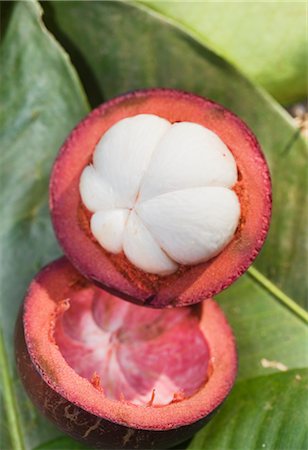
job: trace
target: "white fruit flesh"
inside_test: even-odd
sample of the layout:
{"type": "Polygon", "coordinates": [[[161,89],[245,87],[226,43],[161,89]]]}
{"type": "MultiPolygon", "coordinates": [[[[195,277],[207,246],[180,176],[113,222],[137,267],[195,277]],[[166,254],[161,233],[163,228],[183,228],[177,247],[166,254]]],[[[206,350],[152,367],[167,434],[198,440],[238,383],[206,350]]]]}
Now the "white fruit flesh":
{"type": "Polygon", "coordinates": [[[121,120],[107,131],[96,146],[93,157],[93,165],[85,167],[80,180],[80,192],[83,203],[93,214],[91,221],[91,232],[103,248],[112,253],[124,252],[126,256],[134,265],[148,273],[166,275],[176,271],[179,264],[192,265],[207,261],[221,252],[232,239],[237,228],[240,216],[240,203],[232,188],[237,181],[237,168],[232,153],[215,133],[198,124],[186,122],[172,124],[166,120],[155,115],[143,114],[121,120]]]}

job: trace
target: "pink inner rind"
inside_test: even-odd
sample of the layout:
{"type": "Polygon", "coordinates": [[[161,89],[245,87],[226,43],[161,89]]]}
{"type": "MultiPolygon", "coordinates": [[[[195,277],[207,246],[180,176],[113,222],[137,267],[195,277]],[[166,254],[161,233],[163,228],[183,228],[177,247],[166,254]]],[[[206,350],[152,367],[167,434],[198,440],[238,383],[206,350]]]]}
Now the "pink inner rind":
{"type": "MultiPolygon", "coordinates": [[[[198,307],[192,308],[198,318],[199,328],[207,343],[210,355],[208,379],[195,394],[180,401],[176,401],[160,407],[150,407],[143,405],[135,405],[129,402],[113,400],[103,394],[96,382],[91,382],[87,379],[77,374],[73,368],[67,364],[55,340],[54,330],[58,318],[67,310],[69,299],[75,292],[87,288],[89,284],[69,263],[65,258],[61,258],[44,268],[31,283],[24,302],[22,319],[25,341],[31,364],[49,389],[71,404],[95,417],[117,424],[145,430],[170,430],[192,424],[204,418],[213,412],[222,402],[228,394],[234,382],[237,368],[236,348],[232,332],[221,310],[213,300],[207,300],[198,307]]],[[[23,366],[23,371],[28,372],[27,366],[23,366]]]]}
{"type": "Polygon", "coordinates": [[[106,396],[115,400],[126,401],[138,405],[150,404],[154,406],[165,405],[193,395],[207,380],[209,357],[209,350],[204,336],[200,329],[197,316],[188,308],[168,310],[159,310],[147,309],[130,304],[103,292],[97,288],[93,287],[77,291],[70,296],[68,305],[57,318],[54,336],[57,344],[66,361],[79,375],[95,382],[106,396]]]}

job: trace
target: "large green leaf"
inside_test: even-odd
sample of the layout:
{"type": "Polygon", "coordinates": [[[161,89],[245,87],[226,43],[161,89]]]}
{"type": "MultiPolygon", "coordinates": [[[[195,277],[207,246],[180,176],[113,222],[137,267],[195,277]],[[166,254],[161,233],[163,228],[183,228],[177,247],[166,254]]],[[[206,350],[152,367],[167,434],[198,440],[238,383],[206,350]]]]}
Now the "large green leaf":
{"type": "Polygon", "coordinates": [[[308,358],[307,347],[308,331],[303,319],[294,314],[278,301],[277,297],[256,282],[255,278],[247,273],[225,291],[220,294],[217,299],[223,308],[234,331],[237,339],[239,358],[239,365],[238,380],[245,379],[277,371],[277,367],[267,367],[263,360],[280,362],[288,369],[308,366],[308,358]]]}
{"type": "Polygon", "coordinates": [[[5,344],[9,355],[6,359],[4,345],[1,345],[1,369],[3,373],[3,391],[8,421],[3,427],[11,433],[12,439],[11,445],[2,434],[2,448],[22,448],[24,440],[29,448],[44,437],[53,436],[56,431],[44,421],[43,428],[41,419],[21,390],[15,374],[9,368],[13,355],[13,332],[17,311],[28,283],[38,269],[59,253],[51,228],[48,210],[48,178],[51,165],[59,147],[70,130],[87,111],[87,102],[75,72],[72,67],[67,56],[54,39],[45,29],[40,18],[40,7],[32,2],[23,2],[16,5],[1,51],[1,61],[5,63],[2,68],[0,123],[1,149],[1,233],[1,324],[5,337],[5,344]],[[21,425],[23,432],[19,433],[21,425]]]}
{"type": "Polygon", "coordinates": [[[259,83],[281,102],[286,103],[291,103],[305,98],[307,94],[306,13],[306,7],[305,2],[206,2],[147,1],[141,1],[146,6],[162,14],[187,30],[200,41],[237,66],[252,79],[259,83]]]}
{"type": "Polygon", "coordinates": [[[273,374],[269,376],[262,376],[240,382],[236,386],[222,409],[211,423],[195,436],[187,449],[192,450],[228,450],[232,449],[241,450],[271,450],[275,449],[284,450],[288,449],[295,450],[307,450],[308,440],[307,428],[308,418],[307,403],[308,369],[304,370],[295,370],[279,374],[273,374]]]}
{"type": "Polygon", "coordinates": [[[220,102],[238,114],[252,127],[263,147],[270,165],[273,178],[273,217],[271,229],[267,243],[256,264],[260,270],[290,296],[302,304],[305,299],[306,276],[303,263],[306,255],[304,244],[307,216],[303,208],[307,191],[306,158],[305,144],[292,125],[291,120],[275,101],[256,88],[231,66],[192,38],[189,34],[173,26],[161,16],[156,16],[140,7],[119,2],[89,2],[52,2],[48,15],[49,25],[64,45],[73,52],[74,62],[78,67],[91,73],[91,77],[84,80],[86,90],[91,89],[91,96],[99,101],[125,91],[144,87],[163,86],[183,89],[207,96],[220,102]],[[97,94],[93,97],[94,86],[97,94]]]}
{"type": "MultiPolygon", "coordinates": [[[[3,403],[6,409],[2,445],[3,449],[74,448],[75,444],[56,430],[36,412],[22,391],[13,367],[12,329],[23,294],[33,273],[59,253],[50,224],[47,201],[47,189],[50,166],[57,150],[68,132],[87,110],[87,105],[75,73],[66,55],[41,23],[39,7],[30,1],[16,5],[2,48],[2,60],[6,62],[1,85],[1,139],[3,150],[1,168],[3,221],[1,229],[2,263],[2,286],[1,325],[4,329],[6,350],[0,345],[3,403]]],[[[304,221],[301,217],[304,177],[302,166],[304,162],[304,145],[299,138],[293,138],[295,131],[279,107],[229,65],[190,37],[167,22],[131,5],[105,2],[44,3],[48,16],[48,25],[70,52],[93,104],[127,89],[161,85],[182,88],[210,96],[238,112],[253,127],[264,146],[273,171],[276,203],[272,236],[257,266],[290,295],[303,297],[304,268],[301,251],[304,221]],[[284,210],[280,205],[288,198],[296,199],[284,210]]],[[[302,407],[296,391],[287,389],[296,374],[302,376],[298,370],[293,373],[289,369],[307,366],[306,340],[307,334],[301,309],[254,269],[218,297],[236,334],[239,351],[239,381],[232,395],[210,426],[213,448],[241,448],[260,407],[258,398],[272,401],[271,389],[285,391],[290,403],[287,409],[293,414],[297,404],[302,407]],[[244,415],[241,424],[226,432],[226,426],[238,404],[243,406],[244,415]],[[245,395],[256,399],[246,407],[245,395]],[[280,376],[274,373],[282,369],[287,371],[280,376]]],[[[271,424],[265,422],[264,427],[256,427],[254,438],[259,439],[271,432],[271,424]]],[[[275,429],[285,426],[284,417],[275,406],[273,410],[275,429]]],[[[291,433],[283,448],[291,448],[298,444],[299,438],[291,433]]],[[[202,431],[192,445],[208,448],[202,431]]],[[[302,422],[298,419],[297,436],[302,432],[302,422]]],[[[251,441],[250,449],[259,440],[251,441]]],[[[281,450],[272,440],[272,447],[281,450]]]]}

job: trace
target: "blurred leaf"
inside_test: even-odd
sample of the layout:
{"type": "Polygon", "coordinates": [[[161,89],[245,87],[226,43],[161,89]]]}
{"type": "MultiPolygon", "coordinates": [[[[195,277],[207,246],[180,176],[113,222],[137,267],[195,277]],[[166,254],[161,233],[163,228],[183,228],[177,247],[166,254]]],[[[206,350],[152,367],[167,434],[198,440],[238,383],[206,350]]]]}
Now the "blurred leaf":
{"type": "MultiPolygon", "coordinates": [[[[10,433],[12,446],[17,450],[24,450],[24,439],[21,430],[17,404],[17,400],[14,394],[13,384],[8,359],[1,328],[0,329],[0,362],[1,384],[1,393],[6,407],[6,411],[9,426],[3,421],[1,429],[4,431],[4,439],[2,438],[1,445],[7,448],[11,441],[8,438],[9,428],[10,426],[10,433]]],[[[0,417],[4,417],[2,413],[0,417]]]]}
{"type": "Polygon", "coordinates": [[[256,262],[257,267],[283,291],[302,305],[306,297],[306,273],[304,264],[306,253],[304,244],[307,220],[307,209],[303,211],[303,206],[307,198],[307,147],[285,111],[272,99],[254,86],[230,65],[184,32],[173,26],[166,20],[134,5],[120,2],[51,2],[47,11],[48,24],[61,42],[71,53],[76,66],[91,73],[89,80],[84,79],[85,89],[93,88],[93,79],[95,82],[96,96],[90,95],[99,102],[103,98],[109,98],[122,92],[145,87],[173,87],[201,94],[221,103],[235,112],[249,124],[261,142],[271,169],[273,180],[273,218],[269,237],[261,255],[256,262]]]}
{"type": "MultiPolygon", "coordinates": [[[[48,210],[48,178],[51,165],[59,147],[71,129],[87,112],[87,103],[75,72],[70,64],[67,56],[44,27],[40,18],[40,7],[32,2],[22,2],[15,5],[11,21],[1,48],[1,61],[5,61],[2,70],[0,118],[1,153],[1,209],[2,213],[0,237],[1,241],[1,291],[2,295],[1,310],[1,326],[4,331],[6,348],[9,354],[9,363],[13,358],[13,330],[18,308],[22,300],[27,284],[39,268],[59,253],[51,227],[48,210]]],[[[16,422],[21,421],[26,446],[40,442],[42,438],[54,435],[54,427],[42,420],[21,390],[19,382],[7,365],[2,364],[3,377],[15,388],[10,392],[6,389],[8,382],[4,384],[8,424],[4,424],[3,431],[11,433],[13,446],[18,442],[18,428],[14,422],[14,404],[19,407],[16,422]]],[[[7,448],[10,448],[8,438],[1,436],[7,448]]],[[[21,442],[17,448],[23,448],[21,442]]]]}
{"type": "Polygon", "coordinates": [[[202,43],[233,63],[253,80],[260,84],[281,102],[287,104],[302,100],[307,96],[307,68],[306,6],[305,2],[208,2],[148,1],[140,1],[146,6],[162,14],[165,18],[169,18],[202,43]]]}
{"type": "Polygon", "coordinates": [[[9,23],[12,11],[14,6],[14,2],[10,2],[6,1],[7,2],[2,2],[0,5],[0,40],[2,41],[6,31],[8,23],[9,23]]]}
{"type": "Polygon", "coordinates": [[[288,372],[259,377],[238,383],[227,400],[224,406],[210,424],[197,434],[188,447],[189,450],[258,450],[262,449],[269,450],[307,450],[308,441],[307,426],[308,421],[307,402],[308,370],[294,370],[288,372]]]}
{"type": "Polygon", "coordinates": [[[33,450],[85,450],[88,448],[83,445],[66,436],[65,437],[63,436],[58,438],[42,444],[34,448],[33,450]]]}

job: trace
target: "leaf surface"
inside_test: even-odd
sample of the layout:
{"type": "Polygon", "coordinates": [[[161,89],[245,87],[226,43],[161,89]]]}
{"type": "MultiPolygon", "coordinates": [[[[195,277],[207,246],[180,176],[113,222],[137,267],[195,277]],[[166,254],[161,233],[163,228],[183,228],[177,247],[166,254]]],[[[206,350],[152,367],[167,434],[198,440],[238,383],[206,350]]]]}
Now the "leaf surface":
{"type": "Polygon", "coordinates": [[[304,369],[258,377],[245,381],[239,382],[234,389],[223,407],[211,423],[195,436],[188,447],[189,450],[228,450],[232,449],[241,450],[257,450],[261,449],[272,450],[306,450],[308,442],[307,425],[308,417],[306,405],[308,382],[308,370],[304,369]]]}
{"type": "Polygon", "coordinates": [[[279,101],[286,104],[305,99],[307,95],[307,56],[306,52],[307,40],[305,32],[306,28],[306,6],[304,2],[219,2],[193,2],[153,1],[142,1],[145,7],[149,7],[178,24],[184,29],[189,31],[206,46],[212,49],[235,65],[253,80],[261,85],[279,101]]]}
{"type": "Polygon", "coordinates": [[[268,367],[264,360],[282,363],[287,370],[299,367],[308,367],[308,361],[307,345],[308,339],[308,330],[304,320],[294,314],[282,304],[250,275],[246,274],[218,296],[217,299],[227,315],[228,320],[235,334],[238,348],[239,363],[238,380],[250,378],[261,375],[266,375],[280,370],[276,367],[268,367]]]}
{"type": "Polygon", "coordinates": [[[65,436],[43,443],[32,450],[85,450],[88,448],[83,445],[66,436],[65,436]]]}
{"type": "Polygon", "coordinates": [[[4,342],[1,348],[2,361],[1,368],[3,383],[2,393],[5,400],[6,416],[3,426],[5,432],[3,437],[4,449],[30,447],[45,437],[54,436],[58,432],[37,413],[21,388],[20,383],[12,366],[13,358],[13,332],[18,308],[25,293],[26,288],[33,275],[45,264],[60,253],[52,232],[48,209],[48,179],[51,166],[58,149],[71,129],[86,113],[88,109],[87,102],[75,72],[70,63],[68,57],[41,23],[41,8],[35,2],[22,2],[15,5],[11,20],[1,48],[1,61],[5,61],[2,71],[0,116],[1,162],[1,209],[2,213],[0,237],[1,245],[1,306],[0,323],[4,336],[4,342]]]}

